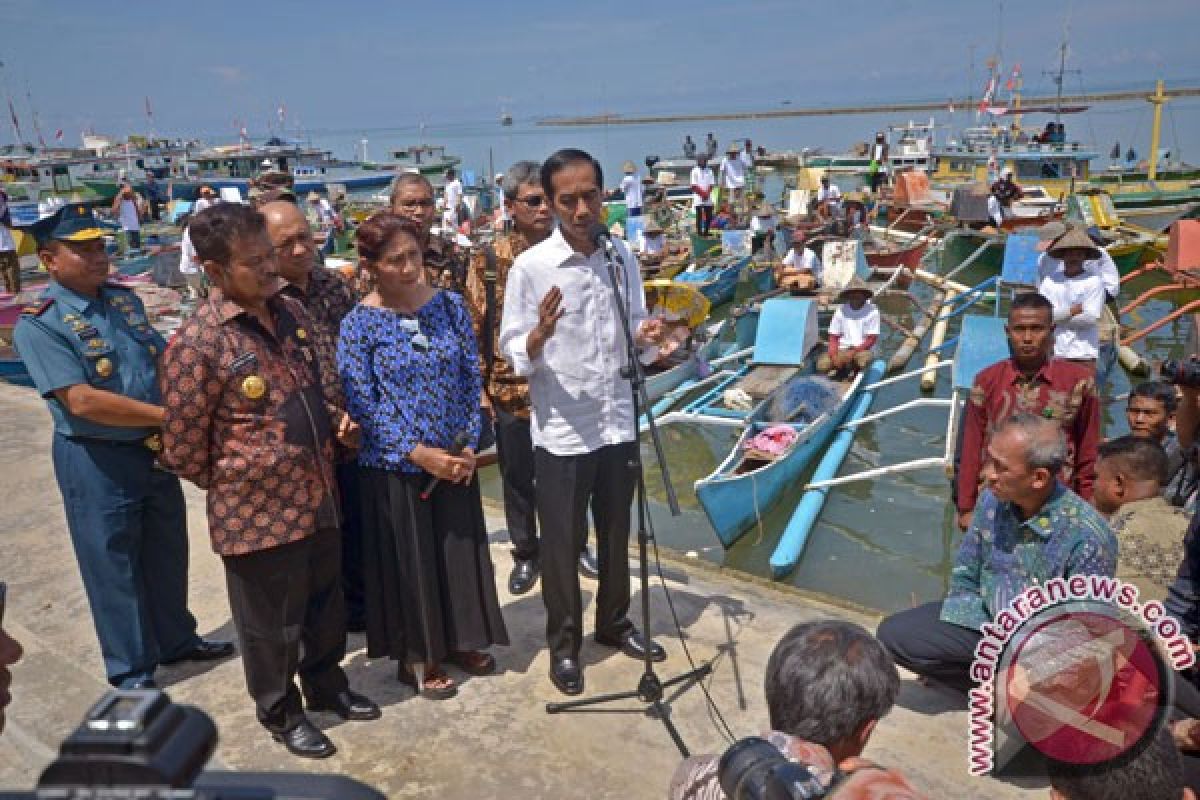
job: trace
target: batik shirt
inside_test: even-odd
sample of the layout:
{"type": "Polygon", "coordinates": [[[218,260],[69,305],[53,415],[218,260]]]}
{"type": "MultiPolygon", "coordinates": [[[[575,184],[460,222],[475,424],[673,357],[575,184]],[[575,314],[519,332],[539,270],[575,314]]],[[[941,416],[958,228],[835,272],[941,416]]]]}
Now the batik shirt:
{"type": "Polygon", "coordinates": [[[1127,503],[1109,517],[1109,524],[1119,543],[1119,552],[1117,577],[1138,587],[1142,602],[1165,599],[1168,588],[1176,575],[1184,555],[1183,541],[1190,521],[1184,510],[1173,506],[1160,495],[1146,499],[1127,503]]]}
{"type": "Polygon", "coordinates": [[[226,557],[264,550],[306,538],[318,530],[337,526],[332,421],[341,416],[342,400],[332,355],[314,334],[316,324],[297,300],[277,294],[266,303],[274,322],[274,334],[216,288],[169,344],[159,373],[165,408],[162,461],[166,466],[208,492],[207,501],[210,534],[215,552],[226,557]]]}
{"type": "Polygon", "coordinates": [[[467,432],[469,447],[476,447],[480,431],[479,411],[481,386],[474,332],[461,296],[441,290],[412,316],[389,309],[360,304],[343,320],[336,357],[347,400],[347,412],[363,428],[358,460],[359,465],[408,473],[421,473],[421,468],[412,463],[408,456],[419,443],[432,448],[450,448],[459,432],[467,432]]]}
{"type": "Polygon", "coordinates": [[[305,308],[328,337],[331,343],[336,341],[342,320],[356,305],[358,298],[348,282],[335,271],[318,265],[311,272],[307,288],[303,289],[292,284],[287,284],[283,291],[303,303],[305,308]]]}
{"type": "Polygon", "coordinates": [[[943,621],[978,630],[1002,611],[1024,590],[1056,578],[1079,574],[1114,576],[1117,559],[1117,540],[1100,514],[1077,495],[1059,483],[1039,512],[1022,521],[1014,505],[1000,500],[989,490],[983,491],[975,508],[972,521],[959,548],[951,575],[949,591],[942,605],[940,617],[943,621]]]}
{"type": "Polygon", "coordinates": [[[1100,424],[1100,408],[1091,371],[1085,366],[1053,358],[1031,377],[1025,377],[1011,359],[1005,359],[984,369],[977,375],[965,408],[962,431],[962,447],[957,483],[957,507],[960,512],[971,511],[979,495],[979,476],[988,441],[997,426],[1013,415],[1025,413],[1056,420],[1062,425],[1068,447],[1068,460],[1062,479],[1084,499],[1091,499],[1100,424]]]}
{"type": "MultiPolygon", "coordinates": [[[[922,797],[900,772],[878,766],[862,758],[849,758],[836,765],[841,775],[835,774],[833,757],[825,747],[781,732],[769,731],[762,736],[773,745],[789,760],[807,766],[829,793],[823,796],[830,800],[873,800],[884,798],[891,800],[908,800],[922,797]]],[[[720,785],[718,770],[720,757],[715,755],[688,757],[674,772],[668,792],[668,800],[727,800],[720,785]]]]}
{"type": "Polygon", "coordinates": [[[487,380],[486,390],[493,404],[498,408],[521,418],[528,419],[530,406],[528,381],[514,373],[510,363],[500,353],[499,334],[504,305],[505,290],[509,272],[515,257],[528,248],[528,241],[519,232],[498,237],[493,245],[495,260],[495,293],[490,330],[485,333],[492,338],[492,352],[490,369],[483,356],[487,302],[485,275],[487,268],[486,251],[478,250],[472,254],[464,295],[471,313],[473,324],[480,346],[480,370],[487,380]]]}

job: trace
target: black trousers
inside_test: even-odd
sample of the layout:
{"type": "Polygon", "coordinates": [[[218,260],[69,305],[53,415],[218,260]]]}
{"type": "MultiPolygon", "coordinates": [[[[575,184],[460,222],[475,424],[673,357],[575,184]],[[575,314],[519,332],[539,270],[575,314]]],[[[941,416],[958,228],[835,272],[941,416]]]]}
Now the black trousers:
{"type": "Polygon", "coordinates": [[[499,469],[502,481],[506,523],[513,546],[515,560],[533,560],[539,558],[535,498],[535,473],[534,454],[529,421],[497,408],[495,420],[496,440],[499,469]]]}
{"type": "Polygon", "coordinates": [[[696,228],[699,235],[707,236],[709,232],[713,216],[713,206],[709,205],[699,205],[695,207],[696,223],[696,228]]]}
{"type": "Polygon", "coordinates": [[[359,468],[355,461],[338,465],[336,476],[339,490],[341,515],[342,569],[341,582],[345,603],[347,620],[360,627],[365,619],[363,577],[362,513],[359,468]]]}
{"type": "Polygon", "coordinates": [[[583,455],[557,456],[541,448],[535,448],[535,469],[538,495],[537,514],[544,535],[541,544],[542,592],[547,614],[547,640],[553,658],[578,657],[582,633],[582,606],[576,560],[585,540],[589,507],[596,528],[599,581],[596,603],[596,635],[618,638],[633,626],[627,616],[630,600],[628,556],[632,502],[638,466],[638,442],[630,442],[607,446],[583,455]]]}
{"type": "Polygon", "coordinates": [[[927,603],[886,617],[878,626],[876,637],[888,649],[897,665],[950,686],[966,691],[975,685],[969,675],[975,647],[983,636],[977,631],[939,620],[941,601],[927,603]]]}
{"type": "Polygon", "coordinates": [[[325,529],[304,540],[249,554],[223,557],[232,614],[241,647],[247,688],[256,705],[259,722],[275,734],[289,731],[304,720],[303,702],[293,679],[298,673],[307,695],[330,695],[348,688],[347,679],[339,663],[345,654],[345,614],[341,586],[341,543],[338,528],[325,529]]]}

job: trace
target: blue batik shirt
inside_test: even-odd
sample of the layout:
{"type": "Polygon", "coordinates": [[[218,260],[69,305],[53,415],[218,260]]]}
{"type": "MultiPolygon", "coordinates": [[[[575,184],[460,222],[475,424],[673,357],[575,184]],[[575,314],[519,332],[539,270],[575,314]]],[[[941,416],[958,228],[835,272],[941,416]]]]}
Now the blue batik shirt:
{"type": "Polygon", "coordinates": [[[1118,548],[1116,539],[1101,514],[1059,482],[1043,508],[1022,522],[1013,503],[1001,501],[989,490],[983,490],[975,507],[972,522],[958,551],[940,616],[943,621],[978,630],[1006,608],[1020,593],[1034,585],[1043,585],[1051,579],[1079,574],[1115,575],[1118,548]]]}
{"type": "Polygon", "coordinates": [[[411,316],[389,309],[359,304],[342,321],[336,359],[346,396],[347,412],[363,429],[358,459],[359,465],[410,473],[422,472],[407,456],[418,444],[447,450],[461,431],[468,433],[468,447],[477,446],[480,430],[479,412],[482,386],[477,346],[470,316],[460,295],[442,290],[411,316]]]}

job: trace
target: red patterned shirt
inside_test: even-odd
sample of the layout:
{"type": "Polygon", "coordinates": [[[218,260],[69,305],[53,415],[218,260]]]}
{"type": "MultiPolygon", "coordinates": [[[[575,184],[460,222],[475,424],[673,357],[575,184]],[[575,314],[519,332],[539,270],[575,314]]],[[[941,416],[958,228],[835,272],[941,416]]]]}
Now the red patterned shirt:
{"type": "MultiPolygon", "coordinates": [[[[849,758],[837,765],[838,773],[834,772],[835,763],[831,754],[825,747],[775,730],[762,735],[789,760],[807,766],[826,789],[828,800],[918,800],[922,797],[899,771],[883,768],[861,758],[849,758]]],[[[719,756],[693,756],[683,761],[673,775],[668,793],[669,800],[725,800],[726,796],[720,785],[718,772],[719,756]]]]}
{"type": "Polygon", "coordinates": [[[338,524],[332,423],[343,407],[336,367],[313,319],[296,299],[277,294],[267,302],[275,327],[274,335],[243,309],[214,290],[168,345],[159,373],[166,412],[161,456],[164,465],[208,492],[207,503],[210,533],[215,551],[222,556],[246,554],[296,541],[338,524]]]}
{"type": "Polygon", "coordinates": [[[1100,426],[1100,407],[1092,372],[1087,366],[1053,358],[1031,377],[1025,377],[1010,357],[988,367],[977,375],[965,408],[962,426],[962,447],[957,486],[957,507],[960,512],[972,512],[978,498],[980,473],[988,440],[997,426],[1012,415],[1026,413],[1060,421],[1067,441],[1069,457],[1061,479],[1086,500],[1091,500],[1100,426]]]}

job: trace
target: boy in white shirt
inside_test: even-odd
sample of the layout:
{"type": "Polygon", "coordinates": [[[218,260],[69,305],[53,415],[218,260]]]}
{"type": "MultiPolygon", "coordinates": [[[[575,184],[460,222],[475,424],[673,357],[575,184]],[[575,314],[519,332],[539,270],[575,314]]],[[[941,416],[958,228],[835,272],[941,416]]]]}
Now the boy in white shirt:
{"type": "Polygon", "coordinates": [[[636,165],[631,161],[626,161],[623,166],[623,177],[620,183],[620,188],[623,193],[628,218],[639,217],[643,214],[643,195],[641,182],[637,174],[636,165]]]}
{"type": "Polygon", "coordinates": [[[697,158],[697,166],[693,167],[690,174],[689,182],[693,192],[693,207],[695,212],[697,233],[701,236],[708,236],[713,217],[713,204],[712,191],[716,183],[713,171],[708,165],[708,157],[704,154],[699,154],[697,158]]]}
{"type": "Polygon", "coordinates": [[[1083,229],[1074,226],[1055,242],[1047,252],[1050,257],[1063,261],[1063,270],[1052,272],[1042,280],[1038,291],[1052,303],[1055,328],[1055,357],[1077,362],[1089,366],[1094,370],[1099,353],[1099,335],[1098,326],[1106,297],[1102,278],[1085,270],[1085,261],[1100,259],[1100,252],[1083,229]]]}
{"type": "Polygon", "coordinates": [[[840,304],[831,321],[828,330],[828,352],[820,357],[817,364],[817,370],[832,378],[843,380],[868,366],[874,356],[873,350],[880,333],[880,311],[869,301],[873,293],[862,279],[855,276],[837,296],[836,302],[840,304]]]}

